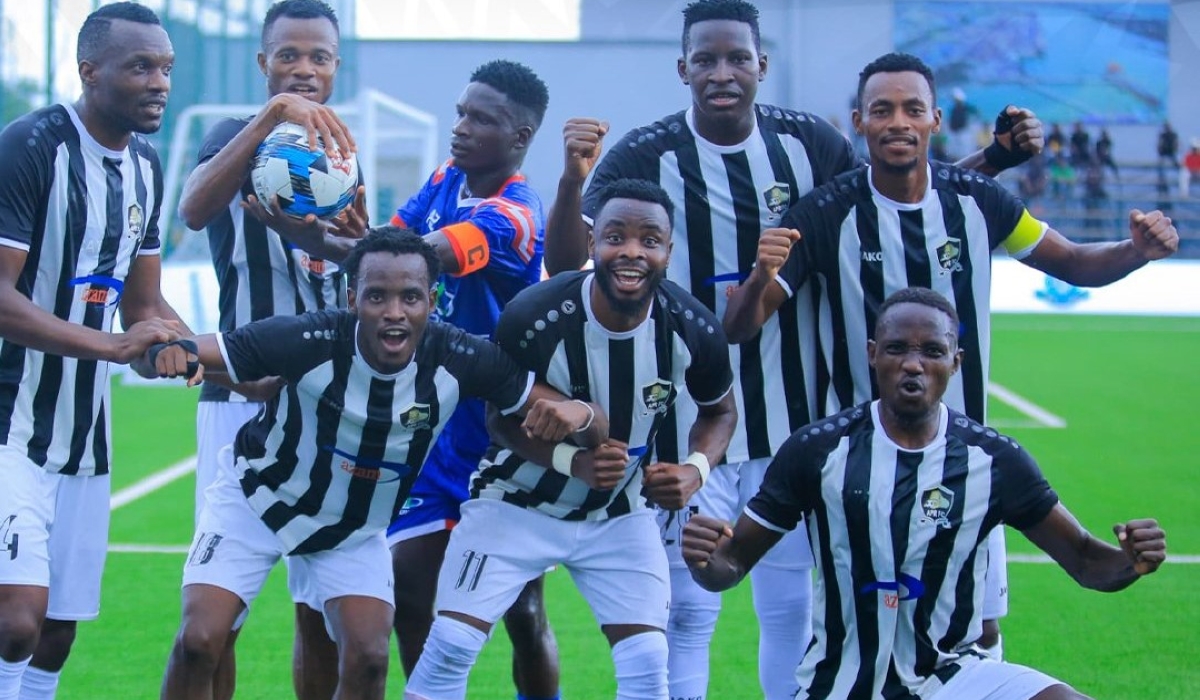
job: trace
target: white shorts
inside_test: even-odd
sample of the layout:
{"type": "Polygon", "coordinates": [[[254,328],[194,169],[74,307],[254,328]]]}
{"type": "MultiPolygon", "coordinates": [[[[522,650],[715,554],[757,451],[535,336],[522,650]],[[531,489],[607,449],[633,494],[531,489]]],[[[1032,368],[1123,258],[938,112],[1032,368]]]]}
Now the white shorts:
{"type": "Polygon", "coordinates": [[[232,443],[241,427],[257,415],[263,404],[258,402],[228,401],[200,401],[197,406],[196,419],[197,454],[196,459],[195,522],[199,521],[199,515],[203,505],[205,489],[214,482],[218,473],[218,454],[223,447],[232,443]]]}
{"type": "MultiPolygon", "coordinates": [[[[660,534],[671,568],[687,568],[682,556],[682,531],[691,515],[697,513],[735,523],[747,503],[757,494],[770,461],[770,457],[738,463],[725,464],[713,468],[706,483],[692,498],[686,508],[676,511],[656,509],[660,534]]],[[[758,565],[790,570],[806,570],[815,567],[808,535],[802,522],[792,531],[786,534],[760,561],[758,565]]]]}
{"type": "Polygon", "coordinates": [[[493,624],[509,609],[527,582],[539,576],[550,566],[560,563],[567,569],[600,625],[639,624],[666,630],[670,594],[669,571],[652,511],[644,509],[603,521],[566,521],[494,499],[471,499],[462,505],[462,521],[452,530],[438,584],[436,610],[462,613],[493,624]]]}
{"type": "Polygon", "coordinates": [[[984,620],[993,620],[1006,616],[1008,611],[1008,579],[1007,574],[1005,528],[998,526],[989,534],[987,544],[988,566],[985,578],[984,600],[982,610],[984,620]]]}
{"type": "MultiPolygon", "coordinates": [[[[232,449],[228,445],[220,454],[220,467],[217,479],[208,490],[190,552],[184,566],[183,585],[204,584],[220,587],[237,595],[248,608],[260,591],[271,569],[285,554],[282,543],[253,510],[243,494],[234,471],[232,449]]],[[[391,558],[382,532],[355,546],[289,557],[289,583],[294,599],[321,611],[328,600],[349,595],[379,598],[390,606],[394,604],[391,558]]]]}
{"type": "Polygon", "coordinates": [[[4,469],[3,486],[0,490],[0,584],[49,587],[47,617],[55,620],[74,621],[95,619],[99,614],[101,583],[107,550],[110,514],[111,480],[109,474],[94,476],[71,476],[48,472],[30,461],[21,450],[0,444],[0,468],[4,469]]]}
{"type": "MultiPolygon", "coordinates": [[[[935,678],[930,678],[926,684],[930,700],[1027,700],[1049,687],[1061,684],[1058,680],[1033,669],[1012,663],[969,657],[960,661],[962,668],[948,683],[935,691],[940,682],[935,678]]],[[[925,692],[919,692],[920,697],[927,697],[925,692]]]]}

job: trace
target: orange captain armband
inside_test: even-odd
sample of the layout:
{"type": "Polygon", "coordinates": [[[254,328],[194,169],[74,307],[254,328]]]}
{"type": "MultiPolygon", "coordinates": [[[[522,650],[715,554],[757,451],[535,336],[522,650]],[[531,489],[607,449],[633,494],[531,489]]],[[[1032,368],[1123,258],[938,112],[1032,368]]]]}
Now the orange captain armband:
{"type": "Polygon", "coordinates": [[[447,226],[441,229],[452,249],[458,264],[458,270],[452,275],[459,277],[470,274],[486,267],[490,259],[490,250],[487,238],[483,231],[475,225],[469,222],[462,222],[447,226]]]}

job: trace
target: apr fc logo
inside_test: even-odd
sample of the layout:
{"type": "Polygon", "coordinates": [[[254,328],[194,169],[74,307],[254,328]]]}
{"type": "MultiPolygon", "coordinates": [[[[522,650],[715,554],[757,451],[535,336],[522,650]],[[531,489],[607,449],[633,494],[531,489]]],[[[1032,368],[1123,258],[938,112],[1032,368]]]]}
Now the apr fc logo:
{"type": "Polygon", "coordinates": [[[431,413],[429,404],[422,404],[414,403],[400,413],[399,418],[401,426],[409,431],[426,430],[430,428],[430,423],[431,413]]]}
{"type": "Polygon", "coordinates": [[[944,529],[950,529],[952,525],[948,516],[953,504],[955,495],[953,491],[941,485],[939,485],[923,492],[920,500],[923,516],[920,521],[923,524],[931,523],[944,529]]]}
{"type": "Polygon", "coordinates": [[[130,237],[134,239],[139,239],[142,235],[144,219],[142,208],[138,204],[134,203],[128,207],[127,218],[128,228],[130,237]]]}
{"type": "Polygon", "coordinates": [[[763,193],[764,202],[768,209],[777,217],[781,215],[787,208],[790,202],[790,186],[785,183],[779,183],[777,182],[763,193]]]}
{"type": "Polygon", "coordinates": [[[649,413],[665,413],[674,398],[674,385],[670,382],[661,379],[642,387],[642,398],[649,413]]]}
{"type": "Polygon", "coordinates": [[[942,274],[960,272],[963,270],[960,260],[962,250],[960,239],[951,237],[944,243],[936,249],[939,264],[942,270],[942,274]]]}

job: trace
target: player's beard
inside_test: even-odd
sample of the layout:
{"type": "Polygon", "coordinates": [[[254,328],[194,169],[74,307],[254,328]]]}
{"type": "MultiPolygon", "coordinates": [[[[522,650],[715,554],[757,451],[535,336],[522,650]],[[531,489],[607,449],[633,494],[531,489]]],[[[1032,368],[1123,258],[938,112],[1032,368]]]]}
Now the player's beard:
{"type": "Polygon", "coordinates": [[[647,272],[643,287],[643,293],[637,297],[631,297],[619,294],[615,289],[612,282],[611,272],[605,270],[597,272],[595,279],[603,295],[615,312],[627,316],[635,316],[644,311],[665,275],[665,270],[652,270],[647,272]]]}
{"type": "Polygon", "coordinates": [[[916,169],[920,162],[920,157],[914,157],[911,161],[895,164],[883,160],[879,165],[880,169],[891,175],[905,175],[916,169]]]}

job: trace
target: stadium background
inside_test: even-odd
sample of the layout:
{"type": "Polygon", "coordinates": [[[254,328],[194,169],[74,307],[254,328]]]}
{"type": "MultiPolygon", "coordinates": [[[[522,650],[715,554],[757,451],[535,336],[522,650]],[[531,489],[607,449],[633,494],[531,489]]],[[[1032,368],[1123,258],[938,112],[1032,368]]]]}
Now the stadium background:
{"type": "MultiPolygon", "coordinates": [[[[1031,548],[1014,535],[1013,611],[1005,627],[1009,657],[1055,672],[1099,698],[1192,698],[1200,696],[1200,664],[1195,663],[1200,591],[1200,497],[1193,485],[1200,435],[1192,426],[1200,383],[1200,266],[1186,261],[1144,270],[1114,288],[1092,291],[1063,288],[999,260],[996,287],[997,308],[1036,313],[995,317],[994,380],[992,416],[1040,456],[1052,480],[1086,525],[1102,536],[1116,520],[1151,513],[1165,521],[1176,562],[1155,579],[1113,599],[1080,591],[1054,567],[1036,565],[1031,548]]],[[[382,0],[374,5],[334,0],[343,28],[342,65],[333,102],[348,106],[356,133],[374,131],[374,220],[384,220],[446,152],[454,103],[473,67],[500,56],[531,65],[550,85],[551,105],[525,169],[549,204],[561,162],[560,127],[569,115],[601,116],[611,121],[613,136],[685,107],[690,96],[675,74],[682,0],[583,0],[564,11],[549,0],[382,0]],[[561,38],[550,42],[498,39],[389,40],[374,37],[413,13],[433,15],[441,37],[482,32],[510,36],[535,15],[549,15],[561,38]]],[[[1078,202],[1040,204],[1039,213],[1074,238],[1124,238],[1123,211],[1132,206],[1168,206],[1184,238],[1184,258],[1200,257],[1200,202],[1158,188],[1153,149],[1162,117],[1180,134],[1181,152],[1200,131],[1200,92],[1193,87],[1200,62],[1200,2],[1029,2],[947,3],[900,0],[761,0],[764,49],[772,60],[758,100],[848,121],[849,103],[861,65],[898,45],[929,58],[949,55],[897,22],[913,13],[958,14],[964,29],[942,38],[961,42],[984,17],[1014,11],[1136,14],[1147,5],[1165,13],[1164,103],[1139,123],[1105,122],[1103,115],[1084,115],[1090,131],[1108,125],[1123,172],[1098,227],[1090,227],[1078,202]]],[[[194,395],[180,389],[122,385],[115,388],[116,510],[102,618],[82,627],[60,698],[153,698],[178,617],[177,574],[190,530],[194,395]]],[[[160,0],[146,3],[162,13],[178,55],[166,128],[155,138],[170,170],[186,176],[205,125],[217,112],[250,113],[266,96],[254,59],[265,0],[160,0]]],[[[5,20],[0,51],[4,120],[51,99],[74,98],[74,33],[95,0],[0,0],[5,20]],[[39,5],[53,17],[52,42],[15,11],[39,5]],[[17,65],[31,61],[44,69],[33,79],[17,65]]],[[[551,612],[563,652],[565,698],[611,697],[611,664],[589,613],[561,572],[551,577],[551,612]]],[[[289,609],[276,576],[244,635],[239,698],[288,697],[289,609]]],[[[713,698],[753,698],[755,633],[748,589],[731,591],[714,646],[713,698]]],[[[216,319],[204,237],[171,221],[168,287],[199,328],[216,319]]],[[[503,636],[498,634],[473,677],[472,698],[510,697],[503,636]]],[[[1009,84],[999,97],[982,85],[964,87],[985,115],[1003,106],[988,99],[1026,103],[1043,97],[1009,84]]],[[[1111,36],[1089,38],[1092,24],[1066,22],[1046,39],[1093,48],[1111,36]]],[[[974,32],[982,48],[1006,48],[995,34],[974,32]]],[[[400,674],[394,663],[388,697],[399,697],[400,674]]],[[[943,108],[949,108],[948,82],[939,91],[943,108]]]]}

